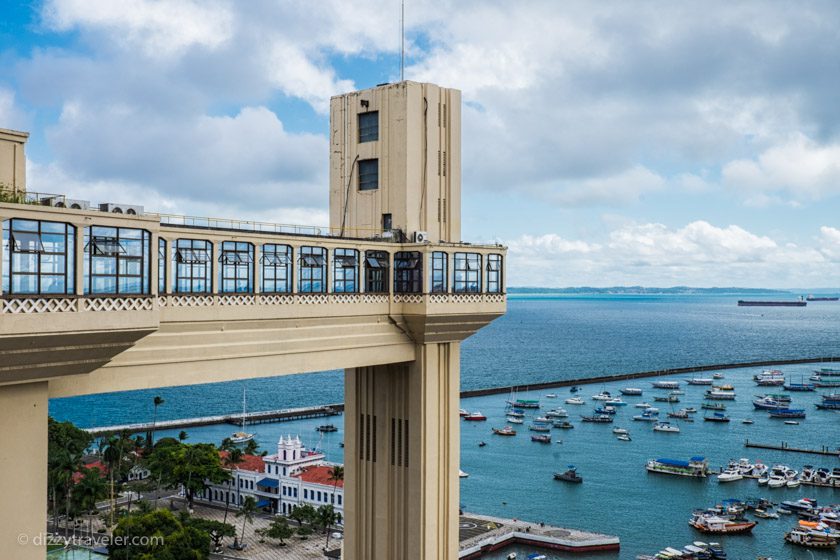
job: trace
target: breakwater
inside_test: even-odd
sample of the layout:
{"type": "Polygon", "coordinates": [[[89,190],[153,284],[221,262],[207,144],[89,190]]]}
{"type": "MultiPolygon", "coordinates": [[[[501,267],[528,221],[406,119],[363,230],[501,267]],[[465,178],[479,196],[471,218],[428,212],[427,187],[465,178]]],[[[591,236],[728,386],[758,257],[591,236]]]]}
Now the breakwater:
{"type": "Polygon", "coordinates": [[[840,357],[818,357],[816,358],[782,359],[703,365],[629,373],[543,382],[531,384],[494,387],[474,390],[461,391],[460,398],[466,398],[508,393],[512,391],[530,391],[589,384],[595,384],[627,380],[665,376],[721,370],[737,369],[753,367],[765,367],[817,363],[840,363],[840,357]]]}

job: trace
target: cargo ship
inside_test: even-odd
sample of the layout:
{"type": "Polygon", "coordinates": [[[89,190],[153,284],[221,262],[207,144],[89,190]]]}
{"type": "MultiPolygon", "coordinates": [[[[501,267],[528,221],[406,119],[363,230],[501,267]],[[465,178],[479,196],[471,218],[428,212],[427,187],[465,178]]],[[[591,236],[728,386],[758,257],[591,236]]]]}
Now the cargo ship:
{"type": "Polygon", "coordinates": [[[773,307],[777,306],[784,307],[804,307],[807,305],[807,301],[803,299],[798,300],[738,300],[737,305],[740,306],[773,307]]]}

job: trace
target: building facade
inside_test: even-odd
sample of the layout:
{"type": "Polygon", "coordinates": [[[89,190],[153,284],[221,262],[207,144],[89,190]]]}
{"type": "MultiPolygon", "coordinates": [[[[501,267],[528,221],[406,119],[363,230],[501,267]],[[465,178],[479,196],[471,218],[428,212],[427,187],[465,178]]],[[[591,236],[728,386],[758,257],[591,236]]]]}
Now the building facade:
{"type": "MultiPolygon", "coordinates": [[[[332,505],[343,517],[344,499],[343,480],[335,480],[332,469],[335,465],[326,462],[324,454],[304,447],[299,437],[280,437],[276,454],[264,456],[245,455],[241,463],[230,466],[231,481],[221,484],[209,484],[206,490],[196,496],[197,500],[211,505],[240,507],[247,496],[253,497],[262,510],[277,514],[288,515],[298,506],[308,504],[316,508],[325,505],[332,505]]],[[[223,451],[223,461],[229,456],[223,451]]]]}

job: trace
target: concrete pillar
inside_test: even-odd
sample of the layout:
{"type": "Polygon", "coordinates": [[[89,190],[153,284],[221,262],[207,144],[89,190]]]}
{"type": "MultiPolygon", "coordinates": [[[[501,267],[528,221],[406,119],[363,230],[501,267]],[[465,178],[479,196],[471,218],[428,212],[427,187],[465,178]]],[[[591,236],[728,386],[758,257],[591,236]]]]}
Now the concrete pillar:
{"type": "Polygon", "coordinates": [[[345,400],[345,558],[349,560],[449,560],[458,557],[458,524],[460,444],[459,405],[459,343],[418,344],[416,361],[409,363],[346,369],[345,400]]]}
{"type": "Polygon", "coordinates": [[[46,555],[44,536],[46,531],[47,509],[48,382],[0,386],[0,471],[0,528],[0,541],[3,551],[0,556],[22,560],[43,560],[46,555]]]}

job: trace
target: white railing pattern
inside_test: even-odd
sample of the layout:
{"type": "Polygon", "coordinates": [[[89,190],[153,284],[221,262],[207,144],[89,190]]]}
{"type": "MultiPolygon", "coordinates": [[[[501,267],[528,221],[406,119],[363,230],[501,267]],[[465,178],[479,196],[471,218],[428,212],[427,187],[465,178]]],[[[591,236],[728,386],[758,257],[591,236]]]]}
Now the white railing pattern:
{"type": "Polygon", "coordinates": [[[315,305],[347,305],[382,304],[452,304],[505,303],[506,293],[442,293],[420,294],[348,293],[279,293],[274,294],[172,294],[155,297],[128,297],[124,296],[67,298],[57,297],[13,297],[0,299],[0,314],[24,314],[85,311],[97,312],[120,311],[153,311],[156,305],[162,308],[181,308],[221,306],[230,307],[240,306],[315,305]]]}

